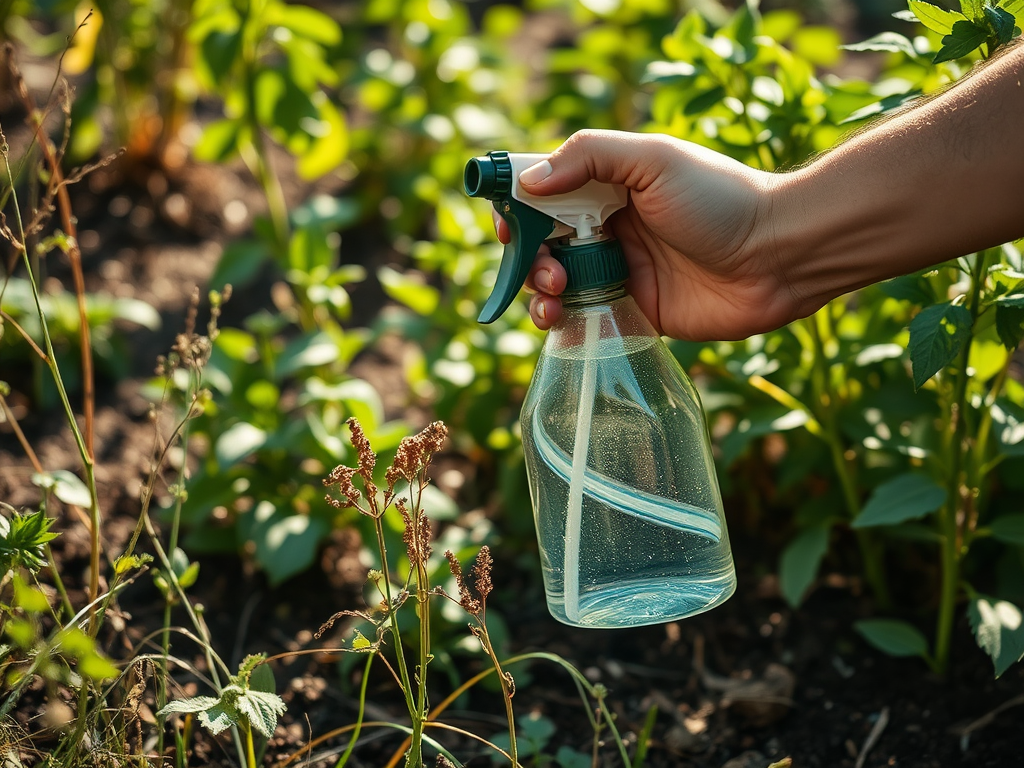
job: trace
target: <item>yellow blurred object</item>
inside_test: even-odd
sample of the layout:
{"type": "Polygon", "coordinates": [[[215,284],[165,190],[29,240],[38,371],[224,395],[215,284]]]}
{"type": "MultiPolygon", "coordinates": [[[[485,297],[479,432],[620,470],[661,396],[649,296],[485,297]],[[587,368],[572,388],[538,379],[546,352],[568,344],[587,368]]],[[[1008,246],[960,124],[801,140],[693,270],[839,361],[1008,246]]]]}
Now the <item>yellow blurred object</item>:
{"type": "Polygon", "coordinates": [[[94,59],[96,45],[103,21],[102,14],[87,2],[79,3],[75,11],[76,30],[73,36],[71,45],[63,59],[63,70],[70,75],[82,74],[90,68],[94,59]]]}

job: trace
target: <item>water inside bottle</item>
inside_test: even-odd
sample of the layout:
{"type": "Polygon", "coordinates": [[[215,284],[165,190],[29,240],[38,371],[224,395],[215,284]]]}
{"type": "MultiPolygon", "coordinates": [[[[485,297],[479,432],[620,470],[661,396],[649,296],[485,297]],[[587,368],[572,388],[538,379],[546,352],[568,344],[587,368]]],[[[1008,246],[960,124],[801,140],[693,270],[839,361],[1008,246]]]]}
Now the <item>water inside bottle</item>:
{"type": "Polygon", "coordinates": [[[725,600],[735,590],[735,576],[701,413],[695,400],[671,385],[679,378],[668,351],[652,337],[616,337],[601,339],[596,348],[573,347],[553,353],[544,384],[545,395],[523,418],[530,472],[548,607],[556,619],[579,626],[632,626],[668,621],[699,613],[725,600]],[[568,576],[574,592],[567,615],[565,543],[573,446],[578,422],[578,405],[585,355],[596,365],[596,382],[579,528],[577,572],[568,576]]]}

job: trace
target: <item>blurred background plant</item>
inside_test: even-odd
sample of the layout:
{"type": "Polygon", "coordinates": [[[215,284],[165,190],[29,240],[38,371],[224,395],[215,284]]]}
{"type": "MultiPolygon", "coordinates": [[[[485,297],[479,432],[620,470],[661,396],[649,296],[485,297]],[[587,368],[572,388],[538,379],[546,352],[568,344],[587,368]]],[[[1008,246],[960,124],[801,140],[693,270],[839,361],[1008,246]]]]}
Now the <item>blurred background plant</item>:
{"type": "MultiPolygon", "coordinates": [[[[886,28],[866,41],[853,21],[835,22],[827,5],[686,4],[662,0],[530,0],[522,6],[451,0],[380,0],[313,7],[279,0],[107,1],[86,21],[87,4],[10,2],[1,16],[4,34],[38,56],[54,55],[84,19],[63,64],[78,89],[68,153],[80,161],[125,145],[123,162],[179,169],[192,162],[248,173],[261,190],[265,209],[245,235],[227,240],[209,287],[272,285],[272,305],[220,331],[204,375],[212,397],[190,426],[198,457],[180,512],[185,550],[244,552],[278,584],[309,567],[333,530],[358,526],[373,563],[374,533],[356,513],[325,506],[318,482],[326,467],[353,460],[340,436],[345,419],[356,416],[385,460],[418,413],[445,420],[452,431],[454,452],[473,464],[477,476],[460,501],[487,511],[467,515],[441,496],[431,502],[447,524],[446,543],[461,558],[486,541],[516,552],[534,552],[516,417],[542,340],[520,302],[490,327],[475,323],[495,273],[501,248],[494,242],[489,209],[462,194],[465,160],[494,147],[544,152],[583,126],[666,132],[770,171],[795,167],[865,122],[953,82],[1020,32],[1023,0],[964,4],[959,13],[914,0],[893,19],[865,6],[862,29],[886,28]],[[401,367],[403,382],[397,395],[353,373],[365,355],[387,356],[401,367]],[[378,313],[372,297],[389,299],[378,313]]],[[[1024,389],[1016,359],[1024,310],[1021,250],[1012,244],[842,297],[810,318],[742,342],[672,345],[701,387],[711,420],[731,524],[738,537],[764,535],[777,552],[781,594],[796,607],[814,586],[821,568],[863,576],[878,615],[857,625],[868,641],[893,654],[922,656],[935,670],[946,670],[955,609],[964,602],[978,639],[1000,673],[1024,653],[1024,517],[1018,503],[1024,456],[1024,389]],[[918,627],[934,620],[931,642],[918,627]]],[[[20,293],[11,286],[3,308],[14,318],[20,293]]],[[[523,562],[538,590],[532,553],[523,562]]],[[[5,337],[0,356],[19,354],[5,337]]],[[[388,528],[392,552],[402,532],[388,528]]],[[[182,398],[193,385],[179,378],[182,398]]]]}

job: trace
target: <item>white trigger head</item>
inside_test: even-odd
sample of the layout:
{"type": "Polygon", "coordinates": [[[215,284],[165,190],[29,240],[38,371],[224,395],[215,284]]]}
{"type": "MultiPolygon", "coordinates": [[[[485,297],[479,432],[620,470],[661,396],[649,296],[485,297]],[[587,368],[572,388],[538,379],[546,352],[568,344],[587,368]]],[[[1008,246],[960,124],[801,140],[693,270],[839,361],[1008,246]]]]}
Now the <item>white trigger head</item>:
{"type": "Polygon", "coordinates": [[[624,186],[603,183],[592,180],[579,189],[569,193],[543,196],[533,195],[523,190],[519,183],[520,172],[541,161],[547,159],[548,155],[529,153],[509,153],[513,176],[512,197],[550,216],[559,223],[550,237],[562,237],[568,235],[581,240],[593,237],[611,214],[625,206],[628,199],[628,192],[624,186]]]}

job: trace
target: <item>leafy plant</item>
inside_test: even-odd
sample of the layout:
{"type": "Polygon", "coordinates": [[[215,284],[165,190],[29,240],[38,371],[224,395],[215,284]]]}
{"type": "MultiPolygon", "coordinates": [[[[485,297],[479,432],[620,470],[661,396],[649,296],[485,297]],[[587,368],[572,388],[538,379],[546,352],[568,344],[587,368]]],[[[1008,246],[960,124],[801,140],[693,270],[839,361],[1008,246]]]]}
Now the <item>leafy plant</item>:
{"type": "Polygon", "coordinates": [[[228,683],[219,692],[219,697],[199,696],[171,701],[156,714],[163,717],[172,714],[197,713],[201,724],[215,735],[233,726],[241,726],[246,738],[246,755],[250,768],[255,768],[257,763],[252,732],[257,731],[267,739],[273,735],[279,717],[286,709],[284,702],[275,692],[274,676],[269,667],[263,664],[266,658],[265,654],[248,655],[240,665],[238,673],[230,677],[228,683]]]}
{"type": "MultiPolygon", "coordinates": [[[[923,656],[938,671],[947,668],[953,615],[966,557],[980,520],[988,518],[997,476],[989,471],[1017,452],[1018,437],[1011,428],[993,436],[993,418],[1019,408],[1020,386],[1007,376],[1009,360],[1021,337],[1016,295],[1020,290],[1020,253],[1010,244],[921,274],[905,277],[840,298],[808,320],[745,342],[676,348],[711,374],[709,403],[719,414],[723,460],[732,464],[767,434],[785,434],[787,448],[779,468],[779,489],[799,498],[808,486],[795,484],[819,473],[836,478],[839,487],[800,501],[795,521],[800,530],[783,553],[779,573],[784,596],[799,604],[827,552],[831,531],[847,527],[858,538],[865,576],[883,610],[893,605],[883,556],[888,549],[939,544],[944,572],[934,650],[914,626],[895,620],[869,620],[856,626],[869,641],[888,652],[923,656]],[[949,432],[934,429],[937,423],[950,425],[949,432]],[[825,443],[827,455],[810,446],[825,443]]],[[[658,86],[651,108],[659,127],[766,169],[795,165],[836,139],[846,123],[890,110],[959,76],[963,57],[984,44],[990,54],[1013,33],[1002,26],[965,47],[945,38],[936,57],[928,57],[925,44],[888,32],[849,49],[891,51],[892,57],[877,86],[818,79],[810,63],[783,46],[760,33],[766,29],[785,41],[786,11],[759,17],[749,5],[718,29],[691,12],[664,45],[675,61],[651,64],[648,80],[658,86]],[[880,89],[899,76],[910,88],[881,98],[880,89]]],[[[936,34],[949,34],[948,13],[916,1],[913,10],[936,34]]],[[[1011,4],[1010,8],[964,8],[977,24],[1020,10],[1011,4]]],[[[980,634],[988,641],[1002,631],[992,623],[980,634]]]]}

